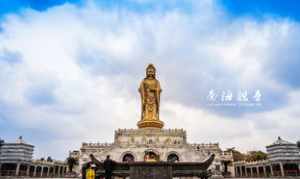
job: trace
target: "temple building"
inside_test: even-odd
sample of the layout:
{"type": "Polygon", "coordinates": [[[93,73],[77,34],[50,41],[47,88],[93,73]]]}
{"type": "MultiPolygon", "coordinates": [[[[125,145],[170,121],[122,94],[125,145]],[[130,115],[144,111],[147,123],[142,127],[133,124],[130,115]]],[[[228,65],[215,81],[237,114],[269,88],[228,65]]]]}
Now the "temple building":
{"type": "Polygon", "coordinates": [[[250,162],[242,161],[234,162],[234,166],[236,175],[236,177],[270,177],[274,176],[279,177],[296,176],[300,176],[300,151],[296,144],[297,143],[292,143],[284,140],[280,137],[272,144],[267,146],[266,147],[268,157],[267,160],[256,161],[250,162]]]}
{"type": "Polygon", "coordinates": [[[63,177],[66,172],[67,167],[65,162],[60,161],[38,160],[33,160],[33,156],[34,146],[30,144],[27,144],[23,139],[21,135],[15,143],[8,143],[3,140],[0,140],[0,176],[19,176],[42,177],[63,177]]]}
{"type": "Polygon", "coordinates": [[[79,153],[75,153],[79,156],[79,167],[90,160],[88,155],[93,154],[99,161],[104,160],[108,154],[114,160],[118,162],[147,161],[151,161],[190,162],[200,162],[206,159],[210,154],[214,153],[216,157],[210,169],[216,174],[224,173],[233,175],[234,170],[232,164],[233,159],[232,154],[222,151],[218,143],[211,143],[205,144],[201,143],[195,144],[188,143],[186,132],[184,129],[164,129],[164,122],[160,120],[159,112],[160,106],[160,95],[162,90],[159,82],[156,77],[156,69],[151,63],[146,69],[146,76],[142,81],[139,88],[139,92],[141,97],[141,118],[137,122],[137,129],[118,129],[115,131],[113,143],[82,143],[79,153]]]}

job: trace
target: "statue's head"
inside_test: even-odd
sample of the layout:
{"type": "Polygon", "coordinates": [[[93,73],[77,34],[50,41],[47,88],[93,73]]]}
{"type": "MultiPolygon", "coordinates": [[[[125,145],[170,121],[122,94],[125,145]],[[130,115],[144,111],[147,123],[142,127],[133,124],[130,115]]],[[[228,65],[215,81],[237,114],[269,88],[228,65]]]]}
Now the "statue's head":
{"type": "Polygon", "coordinates": [[[155,78],[156,69],[155,68],[153,64],[149,64],[146,69],[146,77],[149,78],[155,78]]]}

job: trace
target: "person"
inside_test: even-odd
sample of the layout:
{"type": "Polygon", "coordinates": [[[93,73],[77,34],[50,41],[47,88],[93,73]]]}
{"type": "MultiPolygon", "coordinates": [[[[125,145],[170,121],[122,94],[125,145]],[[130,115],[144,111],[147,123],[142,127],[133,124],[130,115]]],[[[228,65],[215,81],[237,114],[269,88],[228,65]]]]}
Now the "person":
{"type": "Polygon", "coordinates": [[[86,172],[86,179],[95,179],[95,166],[96,168],[95,164],[90,164],[89,167],[86,172]]]}
{"type": "Polygon", "coordinates": [[[107,155],[107,156],[103,164],[103,165],[105,172],[105,179],[112,179],[112,174],[113,168],[115,164],[116,163],[112,160],[111,160],[109,155],[107,155]]]}

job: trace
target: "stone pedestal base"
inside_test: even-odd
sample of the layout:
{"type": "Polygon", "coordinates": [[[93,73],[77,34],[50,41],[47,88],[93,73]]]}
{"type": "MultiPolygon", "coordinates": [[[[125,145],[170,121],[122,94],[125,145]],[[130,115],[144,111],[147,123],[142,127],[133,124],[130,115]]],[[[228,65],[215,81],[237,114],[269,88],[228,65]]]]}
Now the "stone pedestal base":
{"type": "Polygon", "coordinates": [[[161,129],[164,125],[164,123],[162,121],[158,120],[142,120],[137,123],[137,124],[139,128],[159,128],[161,129]]]}
{"type": "Polygon", "coordinates": [[[130,179],[172,179],[172,167],[169,165],[151,165],[151,163],[147,164],[132,166],[130,168],[130,179]]]}

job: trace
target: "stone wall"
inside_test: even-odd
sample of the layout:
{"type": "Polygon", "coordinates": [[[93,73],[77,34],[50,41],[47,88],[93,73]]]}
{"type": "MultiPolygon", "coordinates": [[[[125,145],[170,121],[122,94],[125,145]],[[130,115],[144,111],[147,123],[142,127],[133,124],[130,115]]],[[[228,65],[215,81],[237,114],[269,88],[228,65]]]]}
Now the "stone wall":
{"type": "Polygon", "coordinates": [[[222,168],[217,166],[222,166],[221,160],[231,161],[232,156],[224,156],[222,151],[220,148],[218,143],[198,144],[188,144],[186,137],[186,131],[182,129],[119,129],[115,131],[115,139],[113,143],[83,143],[80,151],[79,164],[79,168],[85,163],[89,161],[89,155],[92,154],[99,160],[101,161],[105,160],[106,156],[110,155],[112,159],[118,162],[122,162],[124,155],[129,154],[134,157],[134,161],[144,161],[145,152],[149,151],[153,152],[159,156],[160,161],[167,161],[167,159],[170,154],[174,154],[178,156],[180,162],[201,162],[213,152],[216,156],[216,157],[211,169],[222,168]]]}

